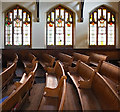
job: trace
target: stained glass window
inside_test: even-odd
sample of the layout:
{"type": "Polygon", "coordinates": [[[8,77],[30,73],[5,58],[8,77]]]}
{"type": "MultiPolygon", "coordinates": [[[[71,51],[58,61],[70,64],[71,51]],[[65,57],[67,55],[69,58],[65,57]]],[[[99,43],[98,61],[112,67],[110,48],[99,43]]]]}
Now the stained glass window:
{"type": "Polygon", "coordinates": [[[92,46],[96,45],[98,46],[102,46],[115,45],[115,13],[106,7],[105,6],[101,6],[98,8],[93,10],[90,14],[90,19],[89,17],[90,25],[90,42],[89,40],[90,44],[88,45],[92,46]]]}
{"type": "Polygon", "coordinates": [[[30,48],[31,44],[31,13],[27,10],[24,8],[17,5],[13,7],[10,10],[6,11],[5,16],[5,46],[29,46],[30,48]]]}
{"type": "Polygon", "coordinates": [[[73,44],[73,12],[72,12],[66,8],[65,8],[62,6],[58,6],[54,8],[48,12],[47,17],[47,46],[72,46],[73,44]]]}

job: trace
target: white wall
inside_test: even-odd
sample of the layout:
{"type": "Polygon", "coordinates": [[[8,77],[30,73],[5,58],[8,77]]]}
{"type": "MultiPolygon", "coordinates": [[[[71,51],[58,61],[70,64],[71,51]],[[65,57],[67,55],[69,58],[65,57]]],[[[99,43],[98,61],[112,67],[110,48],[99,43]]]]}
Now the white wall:
{"type": "MultiPolygon", "coordinates": [[[[106,5],[113,9],[116,13],[116,20],[117,18],[116,25],[116,37],[117,43],[116,47],[118,48],[119,47],[120,49],[120,44],[119,40],[120,40],[118,34],[119,36],[118,27],[118,3],[116,2],[85,2],[84,9],[84,22],[82,23],[78,23],[77,20],[77,13],[75,16],[75,22],[76,20],[75,29],[75,33],[74,44],[74,48],[88,48],[89,42],[89,13],[90,11],[98,6],[105,4],[106,5]]],[[[34,22],[35,16],[36,18],[35,7],[35,3],[30,2],[28,3],[17,3],[25,7],[32,12],[33,17],[32,28],[32,48],[35,49],[33,48],[37,49],[46,48],[46,12],[53,7],[58,4],[60,4],[57,2],[40,2],[40,22],[34,22]]],[[[60,3],[70,8],[75,12],[76,6],[76,2],[63,2],[65,3],[60,3]]],[[[2,4],[3,8],[3,12],[4,11],[9,7],[16,3],[4,3],[2,4]]],[[[63,0],[65,1],[67,0],[63,0]]],[[[3,35],[2,37],[4,37],[3,35]]]]}

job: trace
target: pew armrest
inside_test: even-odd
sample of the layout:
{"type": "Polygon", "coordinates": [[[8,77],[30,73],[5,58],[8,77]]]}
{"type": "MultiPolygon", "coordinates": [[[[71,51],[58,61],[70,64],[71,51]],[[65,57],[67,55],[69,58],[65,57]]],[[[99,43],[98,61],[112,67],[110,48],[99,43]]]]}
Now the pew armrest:
{"type": "Polygon", "coordinates": [[[15,82],[14,84],[16,88],[16,89],[20,87],[22,83],[19,82],[15,82]]]}
{"type": "Polygon", "coordinates": [[[47,72],[50,73],[55,73],[55,69],[51,67],[47,67],[47,72]]]}
{"type": "Polygon", "coordinates": [[[51,88],[45,87],[44,90],[44,96],[57,97],[58,97],[58,89],[56,88],[51,88]]]}

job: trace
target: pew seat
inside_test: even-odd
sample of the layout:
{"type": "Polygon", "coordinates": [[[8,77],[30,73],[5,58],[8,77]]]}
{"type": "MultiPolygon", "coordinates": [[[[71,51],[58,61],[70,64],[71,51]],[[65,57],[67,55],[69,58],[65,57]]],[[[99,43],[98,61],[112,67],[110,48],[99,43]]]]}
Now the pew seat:
{"type": "Polygon", "coordinates": [[[48,73],[46,73],[46,85],[45,87],[43,96],[38,110],[54,110],[58,111],[59,109],[59,111],[63,110],[65,98],[66,90],[66,79],[67,79],[65,75],[64,70],[60,62],[58,61],[57,61],[54,68],[50,68],[46,70],[48,70],[48,73]]]}
{"type": "Polygon", "coordinates": [[[43,53],[39,59],[39,62],[42,66],[44,69],[45,70],[47,70],[48,67],[53,67],[55,61],[55,57],[52,56],[52,55],[45,53],[44,54],[43,53]]]}

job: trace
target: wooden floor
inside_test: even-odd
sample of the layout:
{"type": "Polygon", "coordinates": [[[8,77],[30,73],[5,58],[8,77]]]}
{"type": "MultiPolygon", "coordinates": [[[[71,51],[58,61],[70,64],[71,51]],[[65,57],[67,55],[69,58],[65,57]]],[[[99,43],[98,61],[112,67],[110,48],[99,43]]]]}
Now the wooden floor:
{"type": "MultiPolygon", "coordinates": [[[[43,93],[45,85],[45,72],[41,66],[39,65],[37,70],[36,72],[35,79],[36,85],[35,83],[32,89],[29,97],[24,104],[21,109],[22,110],[37,110],[39,106],[43,93]]],[[[67,75],[67,92],[64,106],[64,110],[68,111],[69,110],[81,110],[81,107],[79,99],[77,92],[77,91],[70,78],[67,75]]],[[[13,82],[18,81],[21,79],[23,72],[24,74],[24,69],[22,65],[20,65],[22,64],[18,65],[16,72],[16,76],[14,80],[15,81],[13,82]]],[[[5,96],[9,95],[14,88],[14,86],[13,85],[9,85],[8,89],[7,90],[3,92],[3,96],[5,96]]]]}

